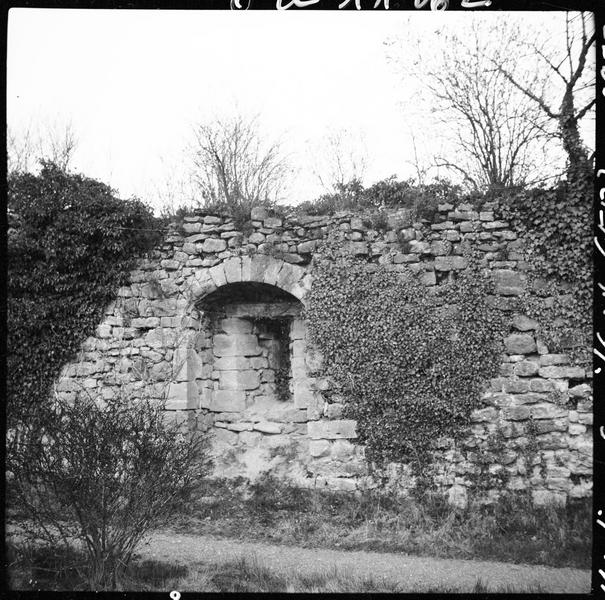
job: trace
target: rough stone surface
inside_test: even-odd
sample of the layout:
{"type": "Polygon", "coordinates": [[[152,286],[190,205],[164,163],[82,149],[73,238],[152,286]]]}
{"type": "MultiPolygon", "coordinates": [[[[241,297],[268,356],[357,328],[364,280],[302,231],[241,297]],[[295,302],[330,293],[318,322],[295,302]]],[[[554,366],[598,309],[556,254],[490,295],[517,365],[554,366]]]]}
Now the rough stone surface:
{"type": "MultiPolygon", "coordinates": [[[[508,490],[531,490],[536,505],[592,495],[592,372],[574,364],[570,355],[552,353],[539,335],[545,324],[526,316],[519,295],[527,291],[526,275],[532,259],[525,254],[523,241],[506,221],[496,221],[498,200],[484,204],[480,213],[470,204],[442,204],[433,223],[408,223],[409,215],[387,209],[386,230],[373,229],[368,218],[343,211],[332,216],[300,215],[278,216],[261,207],[254,208],[244,231],[238,231],[232,217],[198,213],[186,217],[182,229],[175,226],[151,258],[141,259],[132,272],[130,283],[118,289],[94,335],[83,342],[83,361],[65,366],[57,383],[57,393],[72,401],[83,391],[108,400],[123,392],[122,384],[140,395],[166,400],[166,407],[187,422],[214,434],[217,474],[228,477],[256,477],[267,471],[303,486],[310,484],[351,491],[370,482],[355,422],[342,418],[346,398],[340,397],[334,382],[322,375],[323,358],[310,341],[301,315],[310,291],[314,255],[328,235],[341,236],[343,252],[367,263],[369,273],[384,265],[395,272],[411,271],[425,287],[435,288],[458,277],[456,272],[468,267],[463,248],[469,246],[482,255],[482,264],[493,276],[495,288],[490,304],[512,316],[499,368],[486,383],[481,405],[471,413],[468,434],[454,449],[451,439],[437,440],[434,459],[441,470],[434,478],[452,504],[463,506],[470,497],[471,475],[484,467],[481,456],[498,439],[503,448],[490,454],[489,475],[509,472],[508,490]],[[241,297],[233,298],[222,288],[236,282],[241,297]],[[288,321],[287,333],[278,333],[276,318],[288,321]],[[213,313],[205,302],[221,295],[213,313]],[[524,454],[533,447],[532,465],[525,465],[524,454]],[[270,290],[280,294],[280,300],[272,300],[270,290]],[[294,296],[284,302],[284,293],[294,296]]],[[[405,491],[415,484],[402,465],[392,471],[394,485],[405,491]]],[[[502,490],[496,487],[486,490],[486,501],[493,501],[502,490]]],[[[547,289],[538,280],[531,289],[547,289]]]]}
{"type": "Polygon", "coordinates": [[[529,334],[510,334],[505,340],[505,346],[507,351],[511,354],[528,354],[536,351],[537,349],[536,343],[534,337],[529,334]]]}

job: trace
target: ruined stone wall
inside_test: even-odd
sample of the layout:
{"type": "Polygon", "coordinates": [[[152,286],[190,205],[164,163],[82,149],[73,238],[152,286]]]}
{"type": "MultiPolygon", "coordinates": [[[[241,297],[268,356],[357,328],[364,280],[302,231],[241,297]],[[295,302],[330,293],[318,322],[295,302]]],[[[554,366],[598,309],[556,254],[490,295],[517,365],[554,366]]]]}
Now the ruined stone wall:
{"type": "MultiPolygon", "coordinates": [[[[173,226],[153,258],[140,261],[129,285],[120,289],[94,336],[85,341],[77,361],[66,366],[57,383],[57,392],[73,399],[82,392],[103,400],[119,393],[125,401],[134,396],[167,397],[167,410],[212,434],[216,476],[256,477],[267,470],[301,484],[348,490],[372,484],[362,446],[356,443],[356,423],[342,418],[343,404],[325,402],[323,393],[330,389],[330,380],[313,376],[319,369],[322,359],[307,337],[303,311],[312,280],[311,259],[319,243],[329,235],[340,238],[347,252],[397,272],[408,268],[418,273],[426,286],[436,286],[467,266],[461,244],[468,240],[484,257],[497,285],[493,303],[515,315],[505,341],[499,375],[486,383],[482,409],[474,411],[469,438],[455,446],[449,440],[439,440],[437,482],[445,487],[452,503],[466,503],[467,488],[504,472],[505,489],[531,489],[536,504],[590,495],[592,466],[592,405],[591,372],[571,364],[568,355],[552,354],[539,337],[539,324],[515,310],[518,297],[529,284],[522,243],[508,223],[494,220],[494,204],[486,203],[479,214],[468,205],[441,205],[434,223],[407,223],[405,211],[389,213],[385,230],[376,230],[364,215],[345,213],[327,216],[292,215],[283,219],[269,215],[264,209],[253,209],[251,222],[239,229],[231,217],[199,213],[173,226]]],[[[405,466],[392,465],[392,479],[403,488],[414,481],[405,466]]],[[[495,497],[501,490],[496,486],[488,492],[495,497]]]]}

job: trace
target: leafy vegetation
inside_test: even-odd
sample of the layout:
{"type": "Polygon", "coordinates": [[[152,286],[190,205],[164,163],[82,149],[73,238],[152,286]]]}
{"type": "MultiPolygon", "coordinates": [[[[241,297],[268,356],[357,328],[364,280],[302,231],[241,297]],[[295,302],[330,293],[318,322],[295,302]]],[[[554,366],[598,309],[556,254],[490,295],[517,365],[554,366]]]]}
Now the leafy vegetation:
{"type": "Polygon", "coordinates": [[[458,279],[429,290],[412,271],[394,272],[381,265],[372,265],[371,272],[365,262],[342,256],[326,255],[315,263],[313,284],[306,313],[310,336],[324,357],[323,373],[335,379],[345,400],[345,415],[357,420],[359,441],[366,446],[366,458],[379,466],[392,461],[420,461],[428,453],[435,439],[443,436],[457,438],[464,432],[472,409],[479,406],[480,394],[485,381],[497,371],[504,319],[500,312],[489,307],[485,299],[492,281],[475,266],[459,274],[458,279]]]}
{"type": "Polygon", "coordinates": [[[120,284],[126,283],[135,258],[154,246],[159,238],[150,210],[140,202],[119,200],[106,185],[79,175],[69,174],[47,162],[39,175],[13,173],[9,179],[9,207],[13,223],[9,233],[8,336],[8,433],[7,472],[9,487],[9,505],[22,511],[21,534],[50,543],[55,548],[81,542],[86,558],[80,568],[90,585],[101,590],[114,587],[144,535],[167,515],[173,503],[206,473],[202,439],[193,438],[173,420],[166,419],[162,400],[132,395],[126,387],[115,387],[113,396],[93,397],[83,388],[64,394],[50,392],[61,367],[75,355],[85,337],[92,335],[108,303],[113,299],[120,284]]]}
{"type": "Polygon", "coordinates": [[[542,323],[542,334],[551,352],[575,350],[575,358],[587,364],[591,360],[592,321],[592,297],[593,289],[592,260],[593,194],[591,179],[578,177],[571,182],[564,182],[552,189],[530,190],[511,195],[502,204],[501,217],[511,221],[513,227],[525,243],[530,254],[528,264],[533,281],[533,292],[526,298],[528,312],[542,323]],[[546,296],[553,298],[550,302],[543,302],[546,296]]]}
{"type": "MultiPolygon", "coordinates": [[[[364,188],[358,179],[345,184],[338,184],[336,192],[323,195],[313,201],[302,203],[295,209],[313,215],[331,215],[338,211],[356,211],[361,210],[374,211],[387,208],[404,208],[410,210],[410,216],[413,220],[418,219],[431,219],[437,209],[437,204],[445,202],[451,202],[462,198],[462,192],[459,186],[450,184],[447,180],[437,180],[431,183],[422,185],[414,185],[412,181],[397,181],[393,176],[364,188]]],[[[471,201],[471,196],[464,196],[471,201]]]]}
{"type": "Polygon", "coordinates": [[[36,410],[49,396],[51,385],[63,365],[73,358],[83,340],[93,333],[107,304],[113,299],[118,288],[127,281],[129,270],[135,258],[149,251],[159,239],[155,221],[149,208],[137,200],[120,200],[106,184],[79,175],[69,174],[50,163],[44,163],[39,176],[28,173],[12,174],[8,181],[8,208],[12,223],[8,239],[8,284],[7,289],[8,335],[7,387],[8,399],[8,428],[35,418],[36,410]]]}
{"type": "Polygon", "coordinates": [[[534,507],[530,494],[518,491],[503,494],[497,503],[481,505],[471,502],[466,509],[450,506],[443,494],[427,491],[420,495],[405,497],[380,490],[368,490],[355,494],[314,488],[305,490],[266,475],[250,487],[242,480],[221,480],[210,482],[201,499],[193,498],[175,514],[172,526],[177,531],[245,540],[260,540],[275,543],[308,547],[407,553],[421,556],[500,561],[561,567],[589,568],[591,559],[591,498],[572,501],[565,507],[534,507]]]}

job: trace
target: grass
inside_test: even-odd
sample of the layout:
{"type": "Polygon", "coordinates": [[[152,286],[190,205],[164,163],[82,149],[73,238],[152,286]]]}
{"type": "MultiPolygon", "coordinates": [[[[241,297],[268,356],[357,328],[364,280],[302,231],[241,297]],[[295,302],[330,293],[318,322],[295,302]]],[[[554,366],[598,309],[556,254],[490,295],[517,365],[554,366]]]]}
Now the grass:
{"type": "MultiPolygon", "coordinates": [[[[411,589],[386,578],[362,577],[334,568],[325,572],[302,573],[297,571],[271,569],[260,563],[255,557],[227,561],[217,564],[196,564],[188,566],[149,560],[132,563],[119,585],[117,591],[167,591],[171,590],[224,593],[252,592],[329,593],[394,593],[411,591],[441,593],[466,593],[498,592],[537,593],[545,591],[538,586],[525,587],[512,585],[493,587],[479,579],[472,588],[446,586],[411,589]]],[[[18,550],[18,558],[9,568],[9,588],[21,590],[79,591],[87,589],[86,577],[81,568],[83,557],[75,552],[57,553],[55,548],[21,546],[18,550]]]]}
{"type": "Polygon", "coordinates": [[[497,504],[461,509],[451,508],[442,496],[428,493],[420,497],[402,498],[368,491],[357,497],[351,494],[294,488],[268,478],[248,487],[241,481],[217,481],[208,484],[203,501],[193,501],[173,519],[171,526],[177,531],[309,547],[396,552],[435,557],[490,560],[564,567],[591,568],[591,499],[574,502],[565,507],[534,508],[530,497],[518,493],[505,497],[497,504]]]}

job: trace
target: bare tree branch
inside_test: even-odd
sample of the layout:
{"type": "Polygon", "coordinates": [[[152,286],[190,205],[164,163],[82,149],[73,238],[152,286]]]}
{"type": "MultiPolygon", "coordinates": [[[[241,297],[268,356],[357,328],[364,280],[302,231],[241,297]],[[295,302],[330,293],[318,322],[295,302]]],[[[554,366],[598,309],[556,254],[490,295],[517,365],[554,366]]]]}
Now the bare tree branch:
{"type": "Polygon", "coordinates": [[[281,199],[280,195],[290,171],[290,167],[277,142],[267,143],[262,140],[256,118],[247,120],[240,115],[227,120],[216,119],[211,122],[198,125],[194,132],[194,140],[189,149],[189,153],[193,167],[192,172],[192,179],[202,195],[202,204],[216,204],[233,208],[238,206],[269,205],[281,199]]]}

